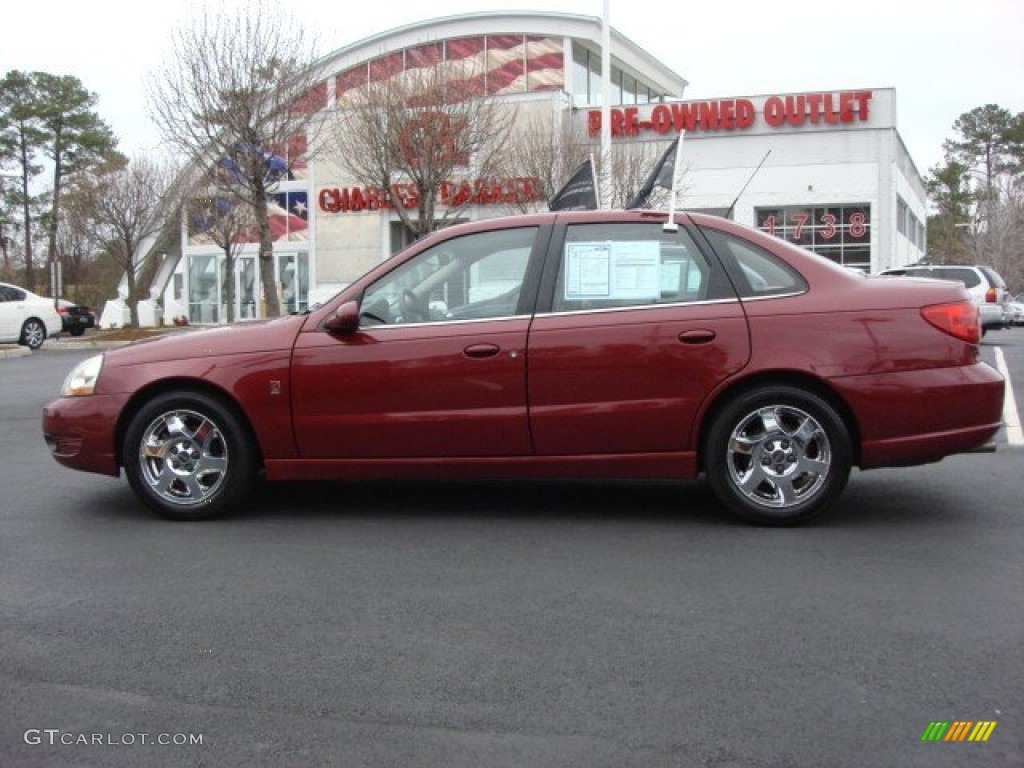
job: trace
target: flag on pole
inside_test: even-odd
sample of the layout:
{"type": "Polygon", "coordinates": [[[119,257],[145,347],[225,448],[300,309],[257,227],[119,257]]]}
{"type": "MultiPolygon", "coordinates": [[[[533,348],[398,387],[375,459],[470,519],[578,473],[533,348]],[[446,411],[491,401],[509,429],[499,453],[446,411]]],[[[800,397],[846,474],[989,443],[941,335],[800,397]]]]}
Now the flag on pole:
{"type": "Polygon", "coordinates": [[[668,147],[663,154],[640,190],[626,207],[630,209],[644,207],[655,187],[661,187],[672,190],[674,185],[674,181],[677,152],[677,148],[681,138],[681,133],[668,147]]]}
{"type": "Polygon", "coordinates": [[[593,165],[590,158],[575,170],[566,183],[551,199],[548,204],[550,211],[563,211],[596,210],[598,206],[593,170],[593,165]]]}

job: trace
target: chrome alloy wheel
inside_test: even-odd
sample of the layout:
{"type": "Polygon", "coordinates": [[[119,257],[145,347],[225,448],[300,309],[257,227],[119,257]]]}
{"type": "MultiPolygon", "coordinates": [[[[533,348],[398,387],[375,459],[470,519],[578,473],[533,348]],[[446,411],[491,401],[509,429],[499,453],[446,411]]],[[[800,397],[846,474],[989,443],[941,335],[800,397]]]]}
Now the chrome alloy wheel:
{"type": "Polygon", "coordinates": [[[39,349],[42,345],[46,337],[46,331],[42,323],[36,320],[28,320],[23,327],[22,340],[23,344],[33,350],[39,349]]]}
{"type": "Polygon", "coordinates": [[[779,509],[792,507],[814,496],[825,484],[831,467],[832,453],[828,437],[822,426],[808,413],[794,406],[777,405],[758,408],[741,419],[730,435],[727,450],[727,464],[730,478],[738,492],[757,505],[779,509]]]}
{"type": "Polygon", "coordinates": [[[227,443],[219,427],[205,415],[189,410],[173,410],[160,415],[146,427],[139,445],[139,461],[142,477],[155,495],[164,501],[177,505],[192,505],[205,501],[214,495],[225,481],[228,469],[228,454],[227,443]]]}

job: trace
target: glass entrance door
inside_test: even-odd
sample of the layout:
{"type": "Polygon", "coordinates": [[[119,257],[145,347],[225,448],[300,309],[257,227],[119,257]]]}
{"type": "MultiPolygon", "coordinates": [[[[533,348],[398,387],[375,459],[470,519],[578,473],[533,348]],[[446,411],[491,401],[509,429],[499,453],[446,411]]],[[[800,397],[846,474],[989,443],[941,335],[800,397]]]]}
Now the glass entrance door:
{"type": "Polygon", "coordinates": [[[308,253],[276,254],[279,295],[282,313],[304,312],[308,307],[309,276],[308,253]]]}

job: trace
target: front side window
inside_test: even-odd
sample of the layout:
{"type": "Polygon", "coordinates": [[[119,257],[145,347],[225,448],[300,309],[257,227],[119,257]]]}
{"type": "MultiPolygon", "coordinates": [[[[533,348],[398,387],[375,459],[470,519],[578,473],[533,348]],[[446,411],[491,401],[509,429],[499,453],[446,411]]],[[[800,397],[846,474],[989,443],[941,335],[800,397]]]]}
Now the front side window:
{"type": "Polygon", "coordinates": [[[520,315],[520,296],[536,233],[535,226],[467,235],[443,242],[419,254],[395,269],[368,288],[361,304],[361,325],[365,327],[387,325],[485,319],[520,315]]]}
{"type": "Polygon", "coordinates": [[[569,225],[562,253],[552,311],[579,311],[703,301],[723,297],[721,290],[715,284],[709,264],[685,231],[664,232],[660,224],[632,223],[604,223],[569,225]]]}

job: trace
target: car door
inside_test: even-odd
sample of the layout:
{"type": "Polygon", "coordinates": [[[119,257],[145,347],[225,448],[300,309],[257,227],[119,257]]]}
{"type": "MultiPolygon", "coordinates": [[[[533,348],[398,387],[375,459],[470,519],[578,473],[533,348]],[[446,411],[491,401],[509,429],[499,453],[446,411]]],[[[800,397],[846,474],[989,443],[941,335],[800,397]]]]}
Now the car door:
{"type": "Polygon", "coordinates": [[[0,285],[0,341],[13,341],[19,338],[24,317],[24,310],[23,310],[25,294],[12,286],[0,285]]]}
{"type": "Polygon", "coordinates": [[[578,223],[556,230],[551,249],[540,306],[528,339],[530,420],[537,455],[615,454],[690,450],[693,446],[695,413],[714,387],[741,368],[749,358],[749,339],[744,311],[720,265],[700,251],[687,231],[665,232],[660,223],[632,222],[578,223]]]}
{"type": "Polygon", "coordinates": [[[526,340],[538,284],[543,245],[535,251],[538,227],[523,227],[474,233],[446,240],[408,259],[367,287],[361,299],[359,330],[339,336],[323,331],[299,334],[292,365],[293,414],[298,451],[303,458],[404,458],[509,456],[529,454],[531,448],[526,409],[526,340]]]}

